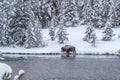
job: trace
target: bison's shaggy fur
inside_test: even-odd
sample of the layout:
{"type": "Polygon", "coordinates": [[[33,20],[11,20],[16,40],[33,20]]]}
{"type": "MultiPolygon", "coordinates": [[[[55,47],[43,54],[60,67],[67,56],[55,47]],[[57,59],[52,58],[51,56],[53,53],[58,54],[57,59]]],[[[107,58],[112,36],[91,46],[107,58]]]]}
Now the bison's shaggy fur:
{"type": "Polygon", "coordinates": [[[76,50],[74,46],[70,45],[66,45],[61,48],[61,52],[66,52],[67,53],[67,57],[69,57],[69,53],[72,52],[73,52],[73,56],[77,55],[76,54],[76,50]]]}

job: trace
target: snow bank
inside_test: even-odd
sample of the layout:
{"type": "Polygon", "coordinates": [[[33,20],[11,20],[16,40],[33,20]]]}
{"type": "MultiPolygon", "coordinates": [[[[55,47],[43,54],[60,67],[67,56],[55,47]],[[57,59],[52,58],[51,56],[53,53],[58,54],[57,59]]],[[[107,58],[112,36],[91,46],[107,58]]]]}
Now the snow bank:
{"type": "Polygon", "coordinates": [[[0,80],[2,80],[3,75],[6,73],[10,73],[9,77],[11,77],[12,69],[10,66],[4,63],[0,63],[0,80]]]}
{"type": "Polygon", "coordinates": [[[18,76],[17,74],[14,78],[14,80],[20,80],[18,79],[22,80],[19,78],[22,78],[25,72],[24,70],[19,70],[18,76]]]}

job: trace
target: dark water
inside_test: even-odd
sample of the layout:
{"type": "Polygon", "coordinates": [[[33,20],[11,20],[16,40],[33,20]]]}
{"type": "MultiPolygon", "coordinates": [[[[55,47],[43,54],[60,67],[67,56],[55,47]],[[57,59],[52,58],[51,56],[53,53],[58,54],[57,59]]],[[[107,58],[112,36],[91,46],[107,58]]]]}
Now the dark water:
{"type": "Polygon", "coordinates": [[[0,61],[8,64],[13,68],[13,72],[12,76],[14,76],[14,75],[19,73],[17,72],[21,69],[25,70],[25,75],[23,80],[120,80],[120,58],[118,57],[109,57],[111,58],[103,57],[81,57],[74,59],[70,58],[66,59],[61,59],[60,57],[52,58],[47,58],[33,57],[29,57],[31,58],[20,60],[10,60],[0,61]]]}

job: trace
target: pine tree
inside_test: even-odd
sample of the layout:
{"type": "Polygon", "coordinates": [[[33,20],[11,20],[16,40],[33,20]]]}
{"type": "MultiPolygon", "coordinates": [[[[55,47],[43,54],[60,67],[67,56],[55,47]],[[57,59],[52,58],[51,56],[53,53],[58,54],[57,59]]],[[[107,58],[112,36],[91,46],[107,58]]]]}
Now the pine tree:
{"type": "Polygon", "coordinates": [[[34,12],[35,18],[36,16],[41,24],[42,28],[48,28],[50,25],[51,13],[50,12],[51,10],[49,6],[48,0],[31,0],[32,10],[34,12]]]}
{"type": "Polygon", "coordinates": [[[92,15],[93,15],[93,13],[90,1],[88,0],[84,0],[84,4],[83,13],[84,18],[83,16],[84,20],[84,24],[88,24],[89,20],[90,20],[92,15]]]}
{"type": "Polygon", "coordinates": [[[77,9],[75,5],[74,0],[68,0],[70,1],[66,0],[64,2],[63,10],[64,8],[63,13],[64,11],[64,25],[67,27],[75,27],[77,24],[78,17],[76,9],[77,9]]]}
{"type": "Polygon", "coordinates": [[[85,34],[86,34],[84,38],[82,39],[85,41],[91,44],[91,46],[95,47],[96,38],[97,38],[95,33],[94,30],[95,26],[94,28],[92,21],[92,18],[91,15],[88,23],[88,28],[86,30],[85,34]]]}
{"type": "Polygon", "coordinates": [[[83,10],[84,4],[84,0],[73,0],[75,1],[76,11],[78,16],[78,20],[80,20],[80,22],[83,18],[83,10]]]}
{"type": "Polygon", "coordinates": [[[100,0],[92,0],[92,7],[94,12],[93,13],[93,26],[96,28],[100,28],[104,27],[104,25],[102,21],[101,15],[102,11],[102,4],[100,0]]]}
{"type": "Polygon", "coordinates": [[[31,48],[36,47],[36,40],[35,36],[33,32],[33,29],[31,28],[27,28],[30,29],[26,31],[26,39],[24,45],[25,48],[31,48]]]}
{"type": "Polygon", "coordinates": [[[43,43],[42,39],[41,28],[40,30],[41,26],[39,25],[40,23],[39,24],[38,19],[35,19],[35,16],[32,10],[31,9],[32,6],[31,5],[29,2],[30,1],[26,1],[27,6],[25,8],[25,12],[30,14],[26,14],[30,17],[27,19],[29,19],[27,23],[28,23],[27,28],[25,32],[26,32],[26,40],[24,44],[25,47],[28,48],[39,47],[43,47],[43,43]]]}
{"type": "Polygon", "coordinates": [[[49,5],[50,3],[51,13],[51,20],[49,30],[49,34],[51,38],[51,40],[55,40],[55,29],[56,31],[55,26],[55,22],[57,18],[56,18],[58,14],[58,0],[50,0],[49,5]]]}
{"type": "Polygon", "coordinates": [[[105,25],[110,16],[109,14],[110,12],[110,7],[112,6],[111,3],[112,5],[111,0],[103,0],[102,3],[102,11],[101,15],[102,21],[104,25],[105,28],[105,25]]]}
{"type": "Polygon", "coordinates": [[[61,20],[60,23],[59,29],[57,33],[58,42],[61,44],[62,44],[66,41],[68,41],[68,39],[67,35],[68,35],[64,25],[63,24],[63,20],[61,20]]]}
{"type": "Polygon", "coordinates": [[[110,41],[114,35],[113,32],[112,28],[111,27],[111,23],[109,22],[106,23],[106,28],[103,32],[104,35],[103,36],[102,40],[105,41],[110,41]]]}
{"type": "Polygon", "coordinates": [[[11,0],[4,0],[0,2],[0,46],[9,46],[10,44],[11,42],[12,44],[12,40],[10,36],[9,35],[9,25],[11,18],[12,15],[14,15],[13,11],[14,9],[13,5],[15,5],[13,3],[15,2],[11,0]]]}
{"type": "Polygon", "coordinates": [[[12,45],[13,44],[18,45],[20,46],[24,44],[24,41],[21,40],[24,40],[25,36],[24,32],[26,28],[27,22],[26,25],[24,21],[28,19],[26,18],[25,20],[24,16],[21,15],[20,12],[16,11],[14,17],[13,15],[13,19],[11,20],[9,25],[10,29],[9,34],[11,37],[13,41],[12,45]]]}
{"type": "Polygon", "coordinates": [[[90,42],[88,43],[91,43],[91,46],[95,47],[96,41],[97,38],[95,33],[93,32],[92,31],[90,42]]]}
{"type": "Polygon", "coordinates": [[[35,43],[36,41],[36,47],[44,47],[45,46],[45,42],[43,40],[42,30],[41,32],[42,28],[41,30],[42,25],[38,22],[40,21],[38,20],[35,21],[35,26],[34,31],[35,35],[34,35],[36,39],[35,43]]]}
{"type": "Polygon", "coordinates": [[[85,33],[86,34],[84,38],[82,39],[85,41],[89,42],[89,41],[94,30],[93,26],[88,26],[85,33]]]}
{"type": "Polygon", "coordinates": [[[117,25],[116,26],[117,21],[117,17],[115,9],[114,1],[111,1],[111,3],[112,3],[110,7],[110,11],[108,15],[109,16],[109,20],[111,23],[111,27],[113,28],[114,26],[114,29],[117,25]]]}
{"type": "Polygon", "coordinates": [[[97,38],[95,32],[94,31],[94,27],[90,25],[89,24],[88,29],[87,27],[85,34],[86,32],[85,38],[84,36],[83,40],[91,44],[91,46],[95,47],[96,39],[97,38]]]}
{"type": "Polygon", "coordinates": [[[27,12],[28,10],[27,11],[28,7],[28,3],[27,5],[26,1],[22,0],[23,1],[18,0],[14,6],[16,7],[14,13],[15,13],[11,20],[9,25],[10,29],[10,32],[9,33],[13,41],[13,43],[12,44],[20,46],[23,46],[26,40],[26,30],[27,30],[29,26],[30,16],[31,16],[29,12],[27,12]]]}
{"type": "Polygon", "coordinates": [[[24,46],[26,48],[39,47],[43,46],[42,42],[42,38],[41,29],[40,29],[41,27],[38,22],[38,19],[34,19],[36,18],[33,11],[32,10],[31,1],[29,0],[25,1],[27,0],[18,0],[15,5],[16,8],[14,12],[15,12],[15,14],[12,19],[9,25],[10,27],[10,31],[9,33],[12,38],[13,42],[14,40],[13,44],[19,46],[24,46]]]}
{"type": "Polygon", "coordinates": [[[120,26],[120,2],[116,7],[115,11],[116,13],[116,26],[120,26]]]}

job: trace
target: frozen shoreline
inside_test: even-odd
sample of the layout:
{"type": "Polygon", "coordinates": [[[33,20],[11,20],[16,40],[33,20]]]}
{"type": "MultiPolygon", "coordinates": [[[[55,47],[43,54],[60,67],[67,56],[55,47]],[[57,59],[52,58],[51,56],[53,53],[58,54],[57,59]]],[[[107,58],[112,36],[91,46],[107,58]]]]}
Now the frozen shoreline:
{"type": "MultiPolygon", "coordinates": [[[[38,53],[37,51],[37,53],[31,52],[33,53],[25,52],[26,53],[22,52],[0,52],[1,57],[4,53],[5,54],[8,55],[6,54],[11,55],[17,55],[15,54],[22,55],[58,55],[65,54],[65,52],[61,53],[63,52],[49,52],[43,53],[45,52],[41,53],[43,52],[38,53]]],[[[105,52],[91,51],[87,52],[89,51],[82,51],[80,52],[76,52],[76,55],[118,55],[119,54],[118,51],[109,51],[105,52]]],[[[71,51],[70,53],[72,53],[71,51]]]]}

